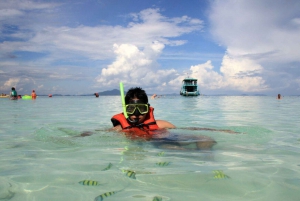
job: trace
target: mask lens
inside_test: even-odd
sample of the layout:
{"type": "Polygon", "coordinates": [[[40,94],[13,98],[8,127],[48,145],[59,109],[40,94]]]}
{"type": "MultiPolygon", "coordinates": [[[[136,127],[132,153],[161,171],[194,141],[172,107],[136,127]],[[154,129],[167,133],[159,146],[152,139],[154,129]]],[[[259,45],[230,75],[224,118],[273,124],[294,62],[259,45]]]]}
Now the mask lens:
{"type": "Polygon", "coordinates": [[[144,104],[143,105],[141,104],[142,105],[137,105],[137,107],[141,114],[145,114],[148,113],[148,105],[144,104]]]}
{"type": "Polygon", "coordinates": [[[126,105],[126,111],[128,114],[132,114],[135,112],[136,106],[134,105],[129,104],[131,105],[126,105]]]}

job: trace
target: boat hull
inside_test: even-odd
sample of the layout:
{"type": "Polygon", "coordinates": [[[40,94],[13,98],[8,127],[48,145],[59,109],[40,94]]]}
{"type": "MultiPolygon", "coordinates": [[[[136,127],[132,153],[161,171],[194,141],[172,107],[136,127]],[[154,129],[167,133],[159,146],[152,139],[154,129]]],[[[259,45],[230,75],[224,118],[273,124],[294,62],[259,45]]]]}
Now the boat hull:
{"type": "Polygon", "coordinates": [[[199,96],[200,95],[199,91],[195,91],[197,92],[180,92],[180,95],[185,96],[199,96]]]}

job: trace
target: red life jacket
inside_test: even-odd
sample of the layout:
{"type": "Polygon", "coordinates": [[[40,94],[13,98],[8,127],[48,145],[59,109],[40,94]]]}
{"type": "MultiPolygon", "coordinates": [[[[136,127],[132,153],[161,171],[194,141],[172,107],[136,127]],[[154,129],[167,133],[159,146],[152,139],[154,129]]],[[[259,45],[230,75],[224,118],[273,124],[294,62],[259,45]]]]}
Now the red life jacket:
{"type": "Polygon", "coordinates": [[[150,138],[154,134],[154,130],[158,130],[159,128],[154,118],[154,113],[153,115],[154,108],[150,107],[149,106],[149,110],[148,114],[147,114],[144,122],[138,125],[133,125],[129,124],[123,113],[119,113],[119,114],[113,116],[111,119],[113,126],[121,125],[122,129],[122,131],[126,132],[126,134],[130,134],[130,137],[133,138],[137,137],[150,138]]]}

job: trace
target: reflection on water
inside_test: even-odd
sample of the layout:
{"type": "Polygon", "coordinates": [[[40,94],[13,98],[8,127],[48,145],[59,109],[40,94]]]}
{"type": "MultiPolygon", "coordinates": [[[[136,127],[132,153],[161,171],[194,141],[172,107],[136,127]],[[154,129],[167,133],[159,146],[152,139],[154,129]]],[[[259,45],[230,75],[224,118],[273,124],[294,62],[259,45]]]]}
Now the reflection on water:
{"type": "Polygon", "coordinates": [[[299,116],[294,112],[299,110],[299,98],[287,97],[279,101],[272,97],[207,97],[187,98],[179,97],[164,97],[152,100],[151,104],[155,109],[156,119],[165,119],[180,127],[169,131],[168,139],[156,139],[155,141],[131,140],[119,133],[107,131],[111,126],[110,117],[122,110],[119,97],[103,97],[98,99],[87,97],[55,97],[51,99],[41,97],[33,102],[29,101],[1,101],[1,110],[4,114],[0,121],[2,128],[0,132],[0,200],[102,200],[196,200],[275,200],[298,200],[300,187],[300,164],[298,158],[300,151],[299,116]],[[212,149],[199,150],[195,144],[200,138],[215,143],[212,149]],[[192,127],[212,129],[187,129],[192,127]],[[225,132],[232,129],[235,133],[225,132]],[[85,137],[79,137],[83,132],[85,137]]]}

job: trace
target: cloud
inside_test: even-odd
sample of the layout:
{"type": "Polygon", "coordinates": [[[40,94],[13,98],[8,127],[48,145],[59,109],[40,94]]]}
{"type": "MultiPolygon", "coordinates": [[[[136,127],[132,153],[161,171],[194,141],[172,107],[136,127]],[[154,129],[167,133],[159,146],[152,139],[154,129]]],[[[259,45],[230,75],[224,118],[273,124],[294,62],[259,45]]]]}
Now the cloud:
{"type": "Polygon", "coordinates": [[[143,51],[136,46],[131,44],[122,44],[120,45],[114,44],[114,51],[116,55],[116,59],[110,66],[109,64],[107,68],[103,68],[101,74],[97,78],[97,82],[105,86],[117,85],[121,80],[126,84],[148,87],[154,85],[161,85],[161,80],[173,75],[177,72],[173,69],[169,70],[160,70],[158,65],[156,61],[165,46],[157,40],[145,47],[143,51]]]}
{"type": "MultiPolygon", "coordinates": [[[[266,86],[264,81],[260,75],[262,69],[260,65],[253,64],[251,60],[242,59],[240,60],[231,58],[226,54],[223,59],[222,66],[219,74],[214,67],[209,59],[206,63],[195,65],[190,67],[188,75],[193,78],[197,78],[199,87],[201,91],[205,93],[213,91],[228,92],[228,91],[235,92],[261,92],[267,90],[268,87],[266,86]],[[248,67],[251,66],[251,68],[248,67]]],[[[172,85],[178,88],[183,79],[187,76],[182,75],[169,82],[172,85]]]]}
{"type": "MultiPolygon", "coordinates": [[[[300,41],[298,35],[300,27],[298,23],[294,23],[300,17],[296,18],[300,10],[300,4],[298,0],[290,1],[288,5],[281,1],[273,1],[269,0],[265,1],[246,1],[244,0],[240,1],[226,0],[224,1],[214,1],[210,14],[210,18],[212,25],[212,32],[218,41],[222,44],[228,47],[228,53],[233,55],[237,54],[241,54],[273,52],[275,51],[281,59],[287,56],[287,54],[281,54],[287,51],[288,52],[298,46],[294,43],[300,41]]],[[[298,56],[300,53],[296,53],[293,58],[300,60],[298,56]]]]}
{"type": "Polygon", "coordinates": [[[64,26],[58,27],[45,26],[38,30],[34,30],[31,34],[27,32],[18,35],[19,38],[28,39],[24,41],[7,41],[1,44],[0,48],[7,51],[6,54],[10,52],[17,51],[47,52],[55,58],[58,59],[69,57],[70,58],[76,58],[78,55],[83,56],[89,59],[97,60],[110,59],[114,56],[113,44],[133,44],[139,48],[143,48],[154,41],[158,41],[164,45],[177,46],[187,42],[183,40],[174,40],[172,39],[187,33],[201,29],[203,25],[203,21],[185,16],[181,18],[168,18],[163,16],[159,13],[159,9],[147,9],[133,15],[138,21],[129,23],[127,27],[117,26],[96,26],[92,27],[83,25],[73,28],[64,26]]]}
{"type": "Polygon", "coordinates": [[[23,0],[3,0],[1,1],[0,2],[0,8],[4,10],[11,9],[24,10],[28,10],[43,9],[52,8],[56,5],[60,5],[56,3],[43,3],[35,1],[23,0]]]}
{"type": "MultiPolygon", "coordinates": [[[[98,67],[101,74],[96,76],[96,83],[95,87],[107,86],[111,88],[118,86],[120,79],[127,79],[128,85],[138,85],[142,84],[146,87],[152,87],[160,90],[161,83],[165,83],[177,73],[174,69],[164,70],[159,67],[157,60],[166,46],[179,46],[184,44],[188,41],[176,39],[180,36],[196,31],[200,31],[204,25],[201,20],[185,16],[172,18],[166,17],[161,14],[159,9],[146,9],[134,14],[128,15],[133,17],[131,22],[124,26],[117,25],[113,26],[103,25],[89,26],[83,25],[71,27],[66,25],[62,26],[55,26],[56,24],[51,22],[55,19],[54,7],[58,9],[59,4],[51,3],[42,3],[31,1],[13,1],[13,3],[19,3],[18,6],[14,6],[8,1],[0,3],[7,12],[5,22],[8,26],[0,23],[5,30],[7,39],[0,43],[0,53],[5,60],[0,63],[1,67],[5,68],[5,76],[1,76],[1,84],[6,80],[8,75],[18,78],[30,78],[37,80],[36,85],[30,86],[35,88],[43,83],[41,77],[48,81],[50,80],[55,81],[65,79],[71,80],[73,75],[75,80],[84,76],[79,73],[75,73],[76,66],[72,65],[63,65],[66,63],[80,61],[107,61],[112,61],[111,64],[98,67]],[[13,69],[18,72],[12,72],[5,63],[11,62],[12,56],[8,56],[12,54],[14,59],[19,60],[13,63],[13,69]],[[27,56],[28,51],[32,55],[40,55],[33,61],[27,56]],[[45,13],[45,16],[39,16],[40,13],[45,13]],[[41,72],[41,76],[37,75],[41,72]],[[14,9],[14,11],[8,9],[14,9]]],[[[84,67],[88,72],[90,69],[88,63],[84,67]]],[[[24,79],[20,79],[20,83],[29,83],[24,79]]],[[[44,84],[44,86],[49,88],[49,84],[44,84]]]]}
{"type": "MultiPolygon", "coordinates": [[[[282,4],[277,2],[271,6],[266,8],[271,2],[267,3],[258,1],[240,1],[238,2],[229,0],[227,1],[214,1],[211,6],[210,14],[211,30],[215,38],[219,43],[227,48],[222,61],[219,71],[213,67],[211,61],[201,64],[191,66],[189,70],[191,77],[197,78],[201,89],[209,91],[254,92],[267,92],[271,90],[271,86],[276,86],[274,82],[278,77],[274,71],[274,63],[299,62],[300,54],[297,50],[300,39],[298,36],[300,28],[299,23],[299,18],[294,16],[297,12],[298,8],[292,8],[298,3],[294,1],[293,6],[289,5],[287,9],[281,10],[282,4]],[[288,15],[283,11],[292,10],[288,15]]],[[[150,76],[152,72],[158,72],[157,64],[155,62],[157,57],[150,57],[148,53],[142,51],[143,48],[147,47],[151,40],[146,40],[146,44],[136,43],[130,48],[128,46],[121,51],[115,51],[117,58],[115,62],[102,70],[102,74],[98,78],[98,82],[110,84],[117,82],[119,79],[113,79],[112,74],[116,78],[120,77],[125,80],[131,80],[133,84],[142,84],[150,87],[152,83],[147,79],[156,80],[160,78],[156,83],[161,83],[160,89],[164,89],[177,90],[185,76],[179,75],[177,71],[173,69],[169,70],[165,77],[154,76],[150,76]],[[141,75],[141,79],[137,82],[136,72],[141,75]],[[125,52],[130,53],[130,57],[126,57],[125,52]]],[[[143,30],[147,36],[159,33],[166,36],[173,37],[179,36],[185,33],[184,31],[191,32],[193,28],[182,30],[180,26],[171,29],[176,31],[169,35],[168,28],[165,31],[157,30],[156,22],[161,22],[166,27],[170,26],[169,22],[174,22],[178,24],[189,21],[190,24],[195,23],[202,26],[202,21],[192,20],[186,16],[179,18],[168,19],[160,14],[154,9],[149,9],[134,15],[134,22],[129,24],[130,30],[139,33],[143,30]]],[[[166,45],[183,44],[183,42],[167,40],[161,37],[154,37],[165,46],[166,45]]],[[[298,86],[297,78],[288,82],[295,82],[284,86],[298,86]]],[[[280,74],[286,69],[277,64],[280,74]]]]}
{"type": "Polygon", "coordinates": [[[21,0],[0,0],[0,30],[4,30],[3,26],[9,25],[15,28],[16,26],[20,30],[24,30],[33,29],[36,25],[39,27],[45,26],[47,18],[52,15],[53,11],[52,9],[62,4],[58,3],[44,3],[39,1],[21,0]]]}
{"type": "MultiPolygon", "coordinates": [[[[0,53],[1,62],[0,83],[2,87],[7,83],[13,84],[12,79],[19,80],[18,85],[25,89],[25,85],[36,88],[40,86],[58,90],[65,88],[58,84],[65,84],[64,81],[81,81],[86,79],[87,84],[82,87],[96,87],[115,88],[121,80],[128,86],[137,85],[152,91],[178,91],[185,75],[166,61],[177,59],[174,55],[181,54],[178,47],[170,49],[175,46],[181,46],[191,42],[185,35],[195,32],[203,31],[204,22],[200,19],[192,18],[186,15],[173,17],[164,16],[162,11],[157,8],[149,8],[136,13],[130,13],[127,19],[129,23],[120,25],[104,25],[95,23],[93,26],[85,24],[78,25],[61,20],[68,18],[64,10],[68,5],[38,1],[12,0],[2,0],[0,4],[0,28],[1,34],[0,53]],[[55,81],[55,87],[51,88],[51,81],[55,81]],[[171,56],[165,56],[166,49],[171,56]],[[163,64],[159,63],[162,59],[165,55],[163,64]],[[89,81],[94,80],[95,84],[89,81]]],[[[203,59],[203,54],[192,53],[183,58],[187,60],[191,55],[200,55],[202,63],[189,64],[180,68],[188,68],[189,75],[198,79],[201,89],[209,91],[264,92],[287,89],[291,91],[300,89],[299,78],[300,53],[298,49],[300,30],[300,1],[292,0],[287,4],[282,1],[263,1],[255,0],[251,1],[215,0],[211,1],[208,25],[215,41],[226,49],[220,66],[213,66],[216,58],[203,59]]]]}
{"type": "Polygon", "coordinates": [[[189,68],[188,72],[184,73],[181,75],[177,75],[177,77],[169,82],[170,85],[175,89],[180,89],[183,79],[187,77],[197,78],[198,80],[198,84],[200,88],[200,90],[213,90],[222,88],[223,78],[223,76],[215,71],[214,72],[214,68],[212,65],[210,60],[205,63],[192,66],[189,68]]]}
{"type": "Polygon", "coordinates": [[[196,78],[198,78],[198,83],[200,88],[204,90],[206,89],[211,90],[219,89],[223,87],[224,85],[224,79],[222,75],[213,70],[214,67],[212,65],[210,60],[206,62],[206,63],[193,66],[192,65],[190,69],[191,73],[190,76],[196,78]]]}
{"type": "MultiPolygon", "coordinates": [[[[240,0],[242,1],[227,0],[221,1],[217,0],[212,2],[209,16],[211,24],[211,31],[216,40],[223,46],[227,48],[226,54],[223,58],[221,70],[228,85],[240,90],[251,91],[267,90],[273,84],[275,79],[280,78],[278,75],[284,72],[289,68],[291,63],[296,63],[300,64],[300,51],[298,51],[300,40],[300,23],[299,25],[300,2],[296,0],[291,1],[287,4],[282,1],[270,1],[272,0],[262,1],[256,0],[252,1],[240,0]]],[[[289,83],[296,82],[294,79],[288,81],[289,83]]],[[[280,79],[276,82],[281,82],[280,79]]],[[[300,76],[298,71],[298,78],[300,76]]]]}
{"type": "Polygon", "coordinates": [[[268,88],[265,84],[265,82],[261,76],[262,67],[258,64],[254,62],[253,61],[253,60],[242,57],[243,58],[231,58],[230,56],[226,55],[223,58],[222,66],[220,70],[221,74],[222,72],[224,76],[224,85],[230,89],[233,89],[245,92],[259,92],[267,90],[268,88]]]}
{"type": "Polygon", "coordinates": [[[0,12],[1,10],[0,15],[0,19],[3,20],[7,18],[19,16],[23,14],[21,11],[14,9],[1,9],[0,12]]]}
{"type": "Polygon", "coordinates": [[[3,86],[0,86],[0,90],[7,90],[7,88],[16,87],[17,87],[18,82],[19,84],[20,79],[18,78],[11,78],[9,79],[5,82],[3,86]]]}
{"type": "Polygon", "coordinates": [[[170,39],[202,28],[202,21],[185,16],[178,18],[168,18],[163,16],[159,13],[159,9],[147,9],[136,14],[132,14],[134,22],[129,23],[128,27],[118,31],[120,35],[118,38],[119,43],[114,43],[113,48],[116,60],[113,63],[102,69],[101,74],[96,79],[98,84],[106,86],[117,86],[120,81],[124,81],[124,84],[142,86],[146,88],[151,86],[153,90],[157,90],[168,89],[167,81],[177,76],[177,72],[173,69],[163,70],[159,69],[157,61],[166,45],[174,46],[184,44],[184,41],[170,39]]]}

